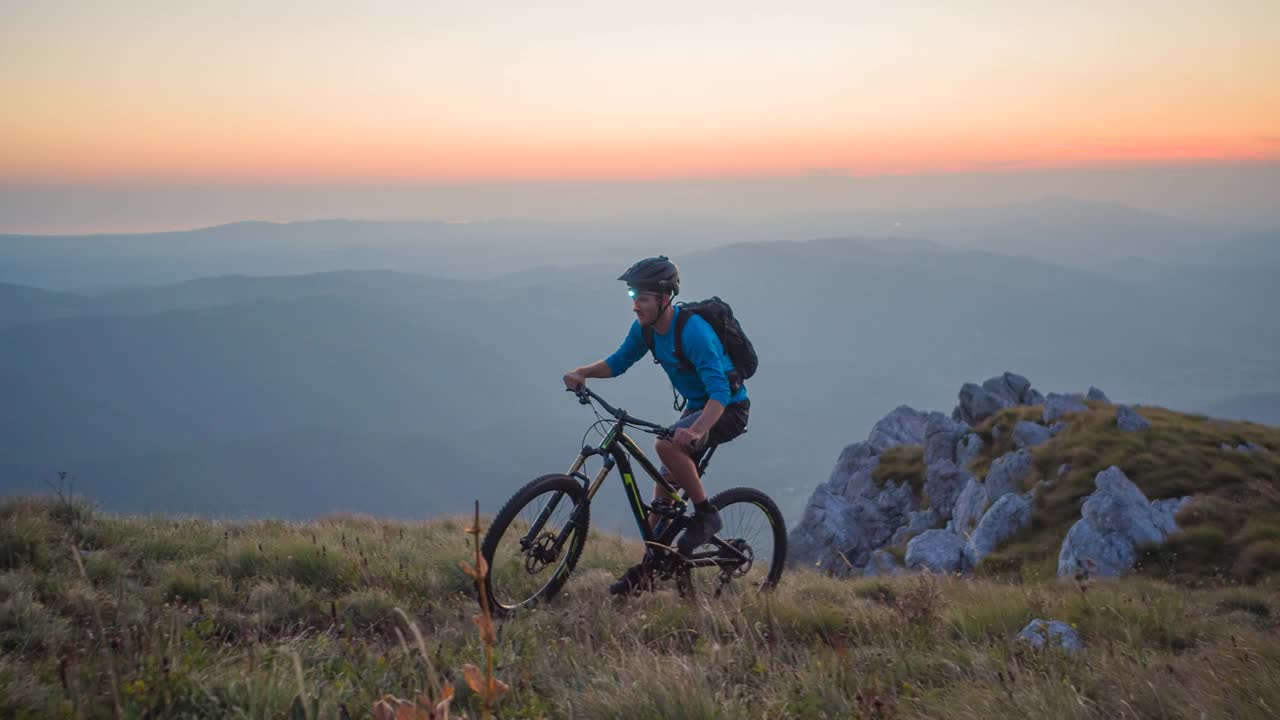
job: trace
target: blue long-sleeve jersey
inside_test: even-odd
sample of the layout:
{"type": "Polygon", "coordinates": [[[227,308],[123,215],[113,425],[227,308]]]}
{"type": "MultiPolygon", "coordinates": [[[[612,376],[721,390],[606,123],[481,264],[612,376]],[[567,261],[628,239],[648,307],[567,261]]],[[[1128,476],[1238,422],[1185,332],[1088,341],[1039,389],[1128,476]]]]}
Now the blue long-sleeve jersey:
{"type": "MultiPolygon", "coordinates": [[[[716,400],[725,406],[745,399],[747,395],[745,384],[731,395],[727,376],[734,368],[719,339],[708,322],[696,315],[689,318],[683,329],[682,350],[684,356],[693,367],[692,371],[681,368],[675,356],[674,345],[674,331],[677,326],[676,319],[681,310],[679,306],[674,306],[671,324],[666,335],[653,331],[654,355],[667,374],[674,388],[688,401],[687,410],[696,410],[704,407],[709,398],[716,400]]],[[[619,376],[648,353],[639,321],[633,321],[630,330],[619,348],[605,360],[614,376],[619,376]]]]}

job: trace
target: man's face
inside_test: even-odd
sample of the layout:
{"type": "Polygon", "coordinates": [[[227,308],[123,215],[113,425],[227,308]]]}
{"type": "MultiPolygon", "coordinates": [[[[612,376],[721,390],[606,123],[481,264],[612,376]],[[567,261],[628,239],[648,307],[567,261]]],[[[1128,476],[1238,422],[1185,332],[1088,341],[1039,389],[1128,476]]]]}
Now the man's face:
{"type": "Polygon", "coordinates": [[[642,326],[652,325],[657,321],[662,298],[659,294],[653,292],[640,290],[631,290],[634,311],[638,320],[642,326]]]}

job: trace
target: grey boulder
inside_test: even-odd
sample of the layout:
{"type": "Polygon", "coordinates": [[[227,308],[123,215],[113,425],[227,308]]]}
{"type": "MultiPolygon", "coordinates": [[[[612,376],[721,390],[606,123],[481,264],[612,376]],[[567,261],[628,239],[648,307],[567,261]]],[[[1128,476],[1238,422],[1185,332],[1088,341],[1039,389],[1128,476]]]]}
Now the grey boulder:
{"type": "Polygon", "coordinates": [[[926,430],[929,414],[902,404],[894,409],[875,424],[868,437],[867,443],[879,453],[894,447],[905,445],[922,445],[926,438],[926,430]]]}
{"type": "Polygon", "coordinates": [[[1047,424],[1052,424],[1060,418],[1070,413],[1085,411],[1089,409],[1084,403],[1081,395],[1077,394],[1069,395],[1063,395],[1051,392],[1045,400],[1042,416],[1043,422],[1047,424]]]}
{"type": "Polygon", "coordinates": [[[941,529],[931,529],[924,532],[908,542],[905,558],[907,569],[921,569],[945,573],[963,572],[969,568],[968,564],[965,539],[957,533],[941,529]]]}
{"type": "Polygon", "coordinates": [[[938,516],[942,519],[950,518],[960,494],[974,476],[964,467],[948,463],[929,466],[926,475],[926,479],[923,489],[930,508],[937,512],[938,516]]]}
{"type": "Polygon", "coordinates": [[[1086,394],[1086,399],[1091,400],[1098,401],[1110,404],[1110,401],[1108,397],[1103,391],[1096,387],[1090,386],[1086,394]]]}
{"type": "Polygon", "coordinates": [[[1077,652],[1084,649],[1084,645],[1079,635],[1069,624],[1059,621],[1047,621],[1040,619],[1034,619],[1016,636],[1021,640],[1027,642],[1037,649],[1042,648],[1047,644],[1057,646],[1069,652],[1077,652]]]}
{"type": "Polygon", "coordinates": [[[902,574],[905,570],[895,557],[885,550],[876,550],[870,554],[868,562],[862,569],[863,575],[872,576],[889,576],[902,574]]]}
{"type": "Polygon", "coordinates": [[[1020,421],[1013,427],[1012,436],[1015,447],[1020,449],[1034,447],[1048,441],[1053,435],[1049,428],[1034,422],[1026,421],[1020,421]]]}
{"type": "Polygon", "coordinates": [[[1005,494],[1022,492],[1034,471],[1033,457],[1029,450],[1021,449],[1004,455],[994,461],[984,482],[989,500],[993,503],[1005,494]]]}
{"type": "Polygon", "coordinates": [[[1136,485],[1130,481],[1118,467],[1112,466],[1095,476],[1096,490],[1083,502],[1081,519],[1071,527],[1059,551],[1058,576],[1071,575],[1080,570],[1102,576],[1122,576],[1131,569],[1136,559],[1136,547],[1148,543],[1159,543],[1178,530],[1174,516],[1188,499],[1151,503],[1136,485]]]}
{"type": "Polygon", "coordinates": [[[924,462],[929,466],[941,463],[956,463],[956,453],[959,441],[969,432],[969,427],[963,423],[953,420],[942,413],[934,412],[928,416],[925,429],[924,454],[924,462]]]}
{"type": "Polygon", "coordinates": [[[1134,432],[1144,430],[1151,427],[1150,423],[1136,411],[1126,405],[1121,405],[1117,407],[1116,418],[1116,425],[1121,431],[1130,432],[1134,432]]]}
{"type": "Polygon", "coordinates": [[[955,451],[955,463],[961,466],[967,466],[970,462],[981,454],[984,448],[984,444],[980,436],[976,433],[971,432],[962,437],[957,443],[955,451]]]}
{"type": "Polygon", "coordinates": [[[974,529],[990,504],[985,485],[971,475],[958,497],[953,510],[952,519],[948,527],[959,533],[969,533],[974,529]]]}
{"type": "Polygon", "coordinates": [[[967,562],[973,566],[1030,523],[1032,509],[1030,500],[1021,495],[1012,493],[1005,495],[993,503],[984,514],[975,529],[970,535],[967,551],[967,562]]]}

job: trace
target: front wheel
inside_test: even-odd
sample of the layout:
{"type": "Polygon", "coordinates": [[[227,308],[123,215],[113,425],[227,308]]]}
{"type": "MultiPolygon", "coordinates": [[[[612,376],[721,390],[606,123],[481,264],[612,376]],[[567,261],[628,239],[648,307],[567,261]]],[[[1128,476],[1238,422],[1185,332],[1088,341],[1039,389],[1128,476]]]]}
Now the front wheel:
{"type": "MultiPolygon", "coordinates": [[[[787,532],[782,514],[772,499],[761,491],[751,488],[740,487],[723,491],[710,499],[721,516],[723,527],[716,535],[738,551],[747,561],[724,562],[720,567],[693,567],[681,584],[697,595],[707,593],[718,596],[725,588],[744,587],[768,590],[776,587],[784,570],[787,550],[787,532]]],[[[726,560],[729,556],[715,544],[708,543],[695,550],[693,556],[713,555],[726,560]]]]}
{"type": "Polygon", "coordinates": [[[481,545],[481,553],[489,567],[484,586],[489,608],[497,616],[504,617],[517,610],[554,597],[560,590],[574,568],[581,554],[589,529],[589,505],[582,485],[565,474],[550,474],[534,479],[513,495],[495,517],[481,545]]]}

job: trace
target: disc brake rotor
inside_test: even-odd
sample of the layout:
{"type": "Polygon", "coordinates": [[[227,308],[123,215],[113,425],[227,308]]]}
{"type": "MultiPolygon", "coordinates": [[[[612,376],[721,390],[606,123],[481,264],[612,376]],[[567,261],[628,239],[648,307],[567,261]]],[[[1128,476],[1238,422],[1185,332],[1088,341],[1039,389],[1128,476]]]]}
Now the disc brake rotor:
{"type": "Polygon", "coordinates": [[[556,555],[552,549],[557,538],[548,531],[534,541],[526,552],[525,568],[528,574],[536,574],[540,572],[556,560],[556,555]]]}

